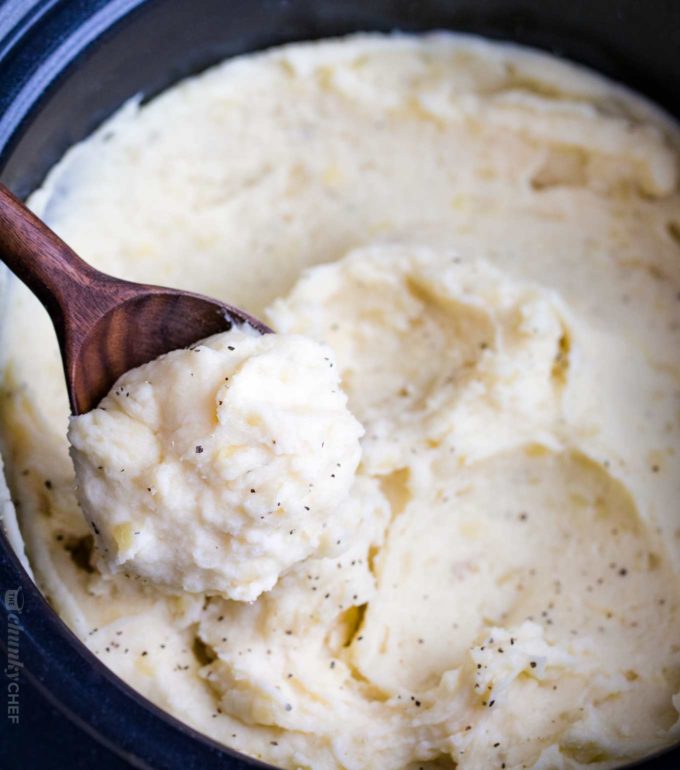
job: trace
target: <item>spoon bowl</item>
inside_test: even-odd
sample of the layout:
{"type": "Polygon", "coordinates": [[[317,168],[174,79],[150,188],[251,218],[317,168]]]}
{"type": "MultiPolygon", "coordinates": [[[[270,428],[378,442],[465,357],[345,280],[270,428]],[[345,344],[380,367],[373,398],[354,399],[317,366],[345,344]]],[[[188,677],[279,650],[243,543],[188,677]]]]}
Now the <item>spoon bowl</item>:
{"type": "Polygon", "coordinates": [[[11,271],[33,291],[47,309],[55,327],[61,351],[72,414],[80,414],[95,408],[123,373],[172,350],[184,348],[208,336],[231,329],[233,325],[248,324],[262,333],[271,333],[269,327],[240,309],[207,297],[189,292],[121,280],[100,272],[85,262],[4,186],[0,184],[0,257],[11,271]]]}

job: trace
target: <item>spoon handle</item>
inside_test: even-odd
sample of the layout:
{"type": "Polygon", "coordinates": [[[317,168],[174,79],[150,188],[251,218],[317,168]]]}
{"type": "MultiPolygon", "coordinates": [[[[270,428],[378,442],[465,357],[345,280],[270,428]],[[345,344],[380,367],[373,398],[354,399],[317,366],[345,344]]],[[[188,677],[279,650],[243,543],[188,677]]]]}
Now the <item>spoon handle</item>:
{"type": "Polygon", "coordinates": [[[71,314],[81,309],[87,314],[88,303],[82,301],[85,288],[92,295],[101,281],[102,275],[78,257],[62,240],[45,225],[16,197],[4,185],[0,184],[0,258],[15,275],[33,291],[47,309],[58,331],[63,331],[66,310],[71,314]]]}

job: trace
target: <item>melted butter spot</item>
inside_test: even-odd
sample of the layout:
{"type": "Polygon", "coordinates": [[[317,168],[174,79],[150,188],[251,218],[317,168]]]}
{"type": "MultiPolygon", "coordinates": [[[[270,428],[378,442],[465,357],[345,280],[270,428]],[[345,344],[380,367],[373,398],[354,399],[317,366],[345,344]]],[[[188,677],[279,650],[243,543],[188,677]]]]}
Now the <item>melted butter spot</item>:
{"type": "Polygon", "coordinates": [[[112,529],[112,536],[120,552],[128,551],[131,548],[134,541],[134,537],[132,525],[129,521],[125,523],[114,525],[112,529]]]}

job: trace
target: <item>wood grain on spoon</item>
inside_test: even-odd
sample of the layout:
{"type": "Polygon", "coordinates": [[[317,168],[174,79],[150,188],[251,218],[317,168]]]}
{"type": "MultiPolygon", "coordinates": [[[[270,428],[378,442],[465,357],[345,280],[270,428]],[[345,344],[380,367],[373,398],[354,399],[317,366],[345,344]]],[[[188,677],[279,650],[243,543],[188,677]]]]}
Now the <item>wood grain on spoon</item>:
{"type": "Polygon", "coordinates": [[[229,330],[233,324],[246,322],[264,334],[271,331],[266,325],[239,309],[200,295],[178,290],[120,280],[100,272],[86,263],[4,186],[0,184],[0,257],[14,274],[30,288],[47,309],[55,327],[61,351],[71,408],[75,415],[94,408],[123,373],[172,350],[186,347],[207,336],[229,330]]]}

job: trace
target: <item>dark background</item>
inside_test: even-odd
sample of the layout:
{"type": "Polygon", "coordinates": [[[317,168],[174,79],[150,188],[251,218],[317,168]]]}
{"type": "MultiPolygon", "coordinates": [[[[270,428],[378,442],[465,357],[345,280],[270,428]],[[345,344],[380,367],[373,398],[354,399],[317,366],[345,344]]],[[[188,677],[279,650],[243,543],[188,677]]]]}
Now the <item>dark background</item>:
{"type": "Polygon", "coordinates": [[[72,724],[51,706],[23,677],[20,682],[20,721],[18,725],[11,724],[3,713],[0,717],[0,770],[95,770],[130,770],[130,765],[121,760],[72,724]]]}

